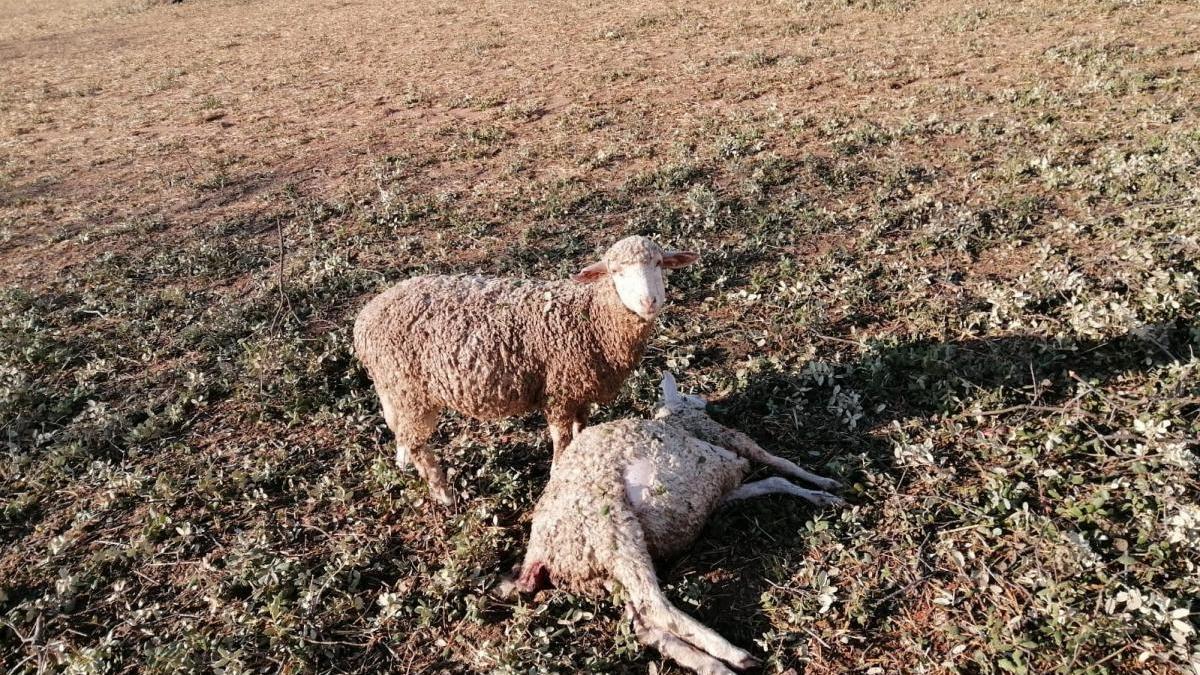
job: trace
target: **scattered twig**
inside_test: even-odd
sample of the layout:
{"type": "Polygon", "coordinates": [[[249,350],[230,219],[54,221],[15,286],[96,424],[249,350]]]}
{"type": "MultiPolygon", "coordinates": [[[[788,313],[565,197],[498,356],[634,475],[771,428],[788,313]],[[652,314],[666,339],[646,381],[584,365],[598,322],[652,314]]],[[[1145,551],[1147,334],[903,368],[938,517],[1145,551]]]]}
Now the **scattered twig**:
{"type": "Polygon", "coordinates": [[[1068,370],[1068,376],[1080,384],[1090,392],[1101,398],[1111,407],[1124,412],[1133,416],[1134,414],[1129,408],[1114,401],[1105,393],[1083,379],[1076,373],[1072,370],[1068,370]]]}
{"type": "Polygon", "coordinates": [[[855,346],[866,351],[867,346],[862,342],[815,333],[813,333],[814,336],[825,340],[850,345],[855,346]]]}
{"type": "Polygon", "coordinates": [[[1025,404],[1021,404],[1004,408],[987,411],[970,411],[961,413],[952,419],[967,419],[980,416],[995,416],[1024,411],[1045,412],[1064,414],[1071,412],[1084,412],[1061,407],[1025,404]]]}
{"type": "Polygon", "coordinates": [[[818,635],[806,627],[802,627],[805,633],[822,645],[826,650],[830,649],[830,646],[818,635]]]}
{"type": "Polygon", "coordinates": [[[891,592],[879,599],[878,604],[881,605],[889,601],[894,597],[898,595],[903,594],[928,581],[928,577],[919,577],[905,586],[897,589],[891,592]]]}
{"type": "Polygon", "coordinates": [[[329,646],[347,646],[357,648],[366,648],[370,646],[370,643],[357,643],[340,640],[326,641],[308,637],[301,638],[308,643],[329,646]]]}
{"type": "Polygon", "coordinates": [[[275,314],[271,323],[271,330],[274,331],[279,320],[285,309],[293,318],[297,318],[289,299],[285,291],[285,243],[283,231],[283,217],[275,217],[278,247],[277,273],[277,290],[279,297],[275,314]]]}
{"type": "Polygon", "coordinates": [[[911,499],[934,499],[952,505],[957,506],[962,509],[975,515],[980,518],[994,521],[994,518],[962,503],[958,501],[937,495],[925,494],[927,495],[918,495],[899,492],[895,494],[900,497],[905,497],[911,499]]]}
{"type": "Polygon", "coordinates": [[[1094,668],[1097,667],[1106,662],[1115,658],[1132,647],[1134,645],[1126,644],[1121,647],[1110,654],[1090,665],[1094,668]]]}

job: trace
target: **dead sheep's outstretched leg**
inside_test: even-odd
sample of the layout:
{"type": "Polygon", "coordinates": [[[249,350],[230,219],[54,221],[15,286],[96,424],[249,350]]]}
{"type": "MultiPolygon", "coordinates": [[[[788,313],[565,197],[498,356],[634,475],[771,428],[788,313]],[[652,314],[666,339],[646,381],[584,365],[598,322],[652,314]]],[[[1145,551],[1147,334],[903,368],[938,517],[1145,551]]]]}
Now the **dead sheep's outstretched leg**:
{"type": "MultiPolygon", "coordinates": [[[[657,640],[655,646],[666,645],[668,650],[683,651],[678,643],[684,643],[739,670],[745,670],[758,665],[759,661],[749,653],[731,644],[717,633],[670,603],[659,587],[657,578],[645,541],[641,524],[631,512],[614,514],[614,530],[612,574],[626,592],[629,603],[642,625],[642,632],[657,640]]],[[[667,652],[671,658],[677,658],[674,652],[667,652]]]]}
{"type": "Polygon", "coordinates": [[[796,485],[781,477],[773,477],[762,480],[744,484],[724,496],[723,503],[752,498],[770,494],[786,494],[799,497],[819,506],[840,506],[845,504],[844,500],[828,492],[805,489],[796,485]]]}
{"type": "Polygon", "coordinates": [[[673,635],[661,629],[650,625],[639,616],[631,603],[627,603],[625,610],[625,617],[632,622],[637,638],[644,644],[656,649],[664,656],[669,658],[701,675],[734,675],[734,671],[725,666],[721,661],[673,635]]]}
{"type": "Polygon", "coordinates": [[[724,446],[745,458],[772,468],[784,474],[803,480],[826,490],[835,490],[841,488],[841,482],[815,474],[804,469],[789,460],[772,454],[764,449],[748,436],[738,431],[730,429],[727,437],[723,440],[729,443],[724,446]]]}
{"type": "Polygon", "coordinates": [[[428,485],[431,496],[441,504],[449,506],[455,502],[455,494],[442,467],[428,446],[428,440],[435,431],[440,410],[408,405],[395,401],[383,390],[379,390],[385,420],[396,437],[396,462],[401,469],[413,465],[428,485]]]}

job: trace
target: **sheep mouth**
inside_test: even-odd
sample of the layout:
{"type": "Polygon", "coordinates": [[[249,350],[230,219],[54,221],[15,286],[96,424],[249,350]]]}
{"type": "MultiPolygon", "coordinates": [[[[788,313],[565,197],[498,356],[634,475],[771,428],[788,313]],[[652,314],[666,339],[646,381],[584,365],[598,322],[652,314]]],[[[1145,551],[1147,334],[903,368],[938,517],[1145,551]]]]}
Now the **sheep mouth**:
{"type": "Polygon", "coordinates": [[[646,310],[642,308],[636,309],[626,307],[635,315],[647,322],[653,322],[662,312],[664,308],[660,306],[652,310],[646,310]]]}

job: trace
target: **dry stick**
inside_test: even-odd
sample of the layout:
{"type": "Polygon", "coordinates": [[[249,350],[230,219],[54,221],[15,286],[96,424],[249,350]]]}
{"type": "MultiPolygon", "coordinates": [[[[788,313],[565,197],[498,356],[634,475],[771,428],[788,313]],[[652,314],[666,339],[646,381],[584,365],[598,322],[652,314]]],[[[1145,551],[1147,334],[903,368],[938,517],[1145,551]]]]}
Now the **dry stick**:
{"type": "Polygon", "coordinates": [[[37,657],[39,655],[35,652],[30,654],[20,661],[18,662],[8,671],[10,675],[15,673],[20,672],[21,666],[37,657]]]}
{"type": "Polygon", "coordinates": [[[957,506],[981,518],[995,519],[960,502],[937,495],[920,495],[896,492],[896,495],[902,497],[910,499],[934,499],[949,504],[957,506]]]}
{"type": "Polygon", "coordinates": [[[341,640],[323,640],[302,636],[301,637],[306,643],[330,646],[346,646],[358,648],[366,648],[370,646],[370,643],[357,643],[341,640]]]}
{"type": "Polygon", "coordinates": [[[1064,414],[1071,411],[1069,409],[1061,407],[1022,404],[995,410],[972,412],[964,412],[951,419],[966,419],[978,416],[993,416],[1006,414],[1021,411],[1050,412],[1064,414]]]}
{"type": "Polygon", "coordinates": [[[1076,381],[1084,387],[1090,392],[1098,396],[1114,409],[1118,409],[1132,416],[1137,416],[1129,408],[1114,401],[1102,391],[1083,379],[1076,373],[1072,370],[1068,370],[1068,376],[1076,381]]]}
{"type": "MultiPolygon", "coordinates": [[[[1098,396],[1114,409],[1120,410],[1133,417],[1137,416],[1136,410],[1114,400],[1102,391],[1083,379],[1073,371],[1068,371],[1069,376],[1080,384],[1090,392],[1098,396]]],[[[1200,397],[1187,397],[1179,399],[1173,399],[1172,402],[1176,405],[1181,407],[1185,405],[1200,403],[1200,397]]],[[[1148,399],[1141,399],[1138,403],[1147,403],[1148,399]]],[[[1116,436],[1119,434],[1111,434],[1103,438],[1116,436]]]]}
{"type": "Polygon", "coordinates": [[[1183,436],[1169,435],[1161,435],[1153,438],[1124,431],[1120,431],[1108,434],[1098,434],[1092,439],[1097,441],[1122,440],[1154,440],[1170,442],[1180,442],[1193,445],[1200,443],[1200,440],[1183,436]]]}
{"type": "Polygon", "coordinates": [[[1160,350],[1173,362],[1178,362],[1179,358],[1171,352],[1165,346],[1152,336],[1147,333],[1138,336],[1150,342],[1160,350]]]}
{"type": "Polygon", "coordinates": [[[808,635],[814,639],[826,649],[831,649],[828,643],[821,639],[821,637],[806,627],[801,627],[808,635]]]}
{"type": "Polygon", "coordinates": [[[876,605],[881,605],[889,601],[895,596],[906,593],[910,590],[928,581],[928,577],[921,576],[905,586],[896,589],[879,599],[876,605]]]}
{"type": "Polygon", "coordinates": [[[279,297],[276,312],[272,320],[271,328],[273,332],[285,306],[289,314],[296,318],[294,310],[284,290],[285,276],[284,266],[285,256],[285,249],[283,231],[283,218],[276,216],[276,223],[278,250],[278,269],[277,290],[279,297]]]}
{"type": "Polygon", "coordinates": [[[812,333],[817,337],[829,341],[855,346],[861,349],[867,349],[867,346],[861,342],[816,333],[812,333]]]}
{"type": "Polygon", "coordinates": [[[279,274],[278,287],[279,294],[282,302],[287,300],[283,289],[284,279],[284,245],[282,220],[277,217],[276,221],[277,237],[279,250],[278,271],[279,274]]]}
{"type": "Polygon", "coordinates": [[[1092,664],[1093,667],[1098,666],[1114,658],[1129,649],[1133,645],[1127,644],[1121,647],[1117,650],[1092,664]]]}
{"type": "MultiPolygon", "coordinates": [[[[1096,417],[1093,414],[1081,409],[1074,409],[1063,406],[1045,406],[1029,404],[1021,404],[995,410],[974,412],[964,412],[950,419],[965,419],[978,416],[992,416],[1021,411],[1052,412],[1063,414],[1070,412],[1076,412],[1085,417],[1096,417]]],[[[1085,394],[1081,392],[1068,401],[1068,405],[1076,403],[1085,394]]],[[[1092,388],[1097,393],[1103,397],[1102,393],[1092,388]]],[[[1078,379],[1072,371],[1071,376],[1078,379]]]]}
{"type": "Polygon", "coordinates": [[[319,602],[321,597],[328,587],[347,565],[344,560],[333,573],[327,577],[325,581],[311,597],[308,602],[308,613],[312,613],[319,602]]]}

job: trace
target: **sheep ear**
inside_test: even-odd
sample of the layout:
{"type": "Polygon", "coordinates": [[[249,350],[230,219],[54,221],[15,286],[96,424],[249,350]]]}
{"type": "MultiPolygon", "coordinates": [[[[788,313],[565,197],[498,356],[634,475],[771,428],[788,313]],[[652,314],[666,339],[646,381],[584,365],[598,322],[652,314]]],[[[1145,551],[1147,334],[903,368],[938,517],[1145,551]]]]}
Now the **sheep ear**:
{"type": "Polygon", "coordinates": [[[680,400],[680,396],[677,388],[677,384],[675,378],[672,373],[668,371],[664,371],[662,377],[661,385],[664,403],[670,405],[677,404],[680,400]]]}
{"type": "Polygon", "coordinates": [[[690,251],[677,251],[673,250],[664,252],[662,260],[663,267],[667,269],[677,269],[693,263],[699,259],[698,253],[690,251]]]}
{"type": "Polygon", "coordinates": [[[572,280],[581,283],[590,283],[598,280],[608,275],[607,264],[603,261],[598,261],[587,266],[577,273],[572,276],[572,280]]]}

